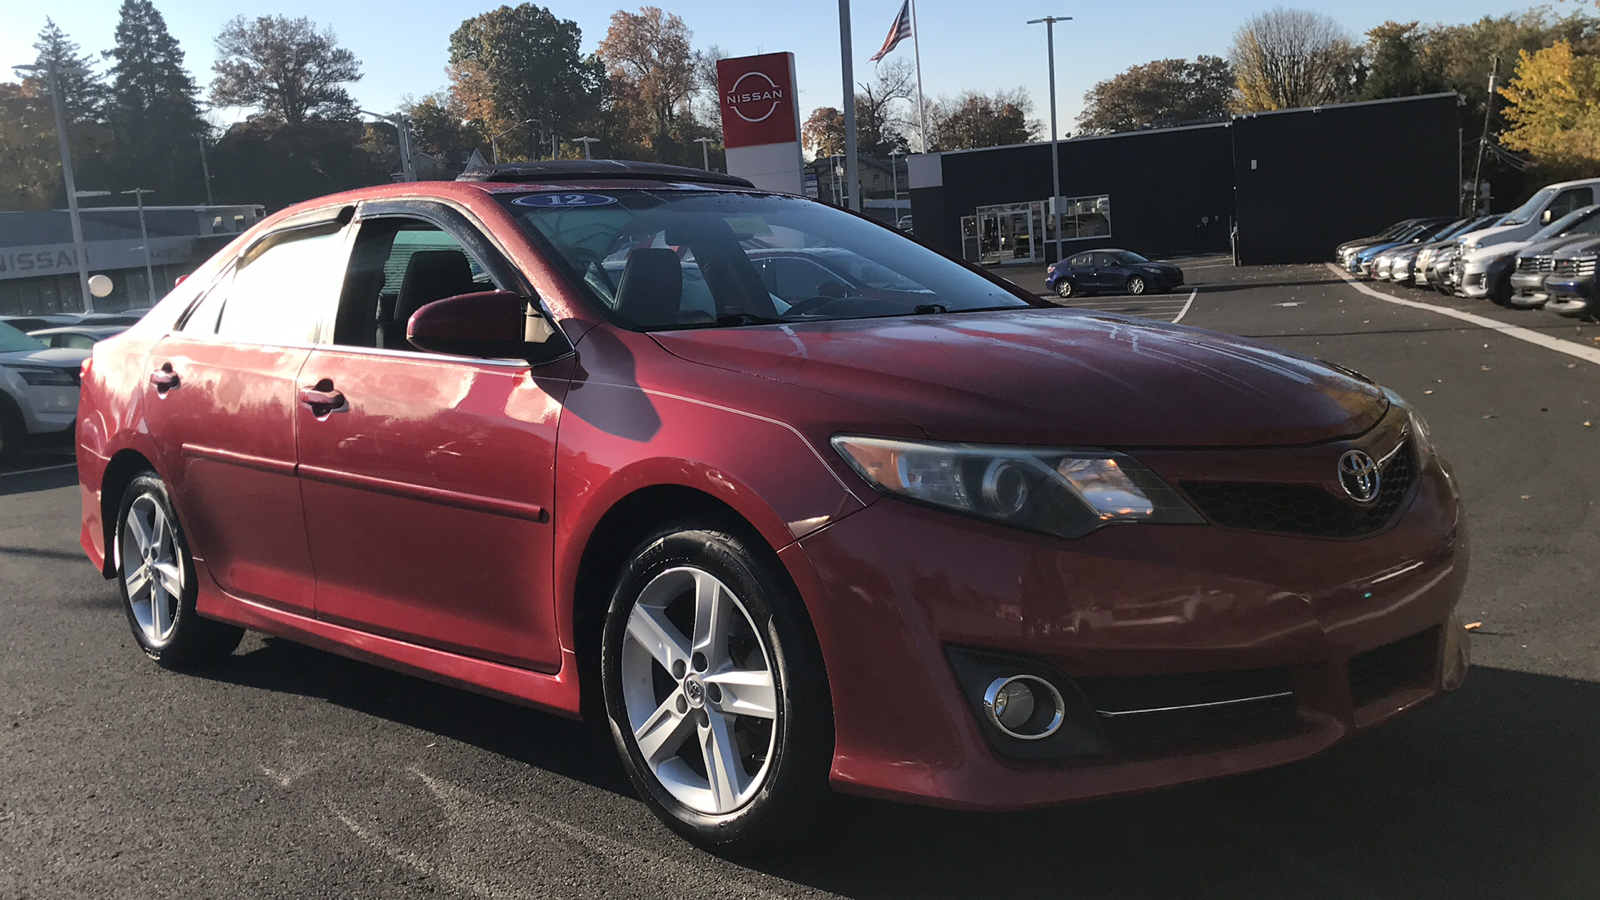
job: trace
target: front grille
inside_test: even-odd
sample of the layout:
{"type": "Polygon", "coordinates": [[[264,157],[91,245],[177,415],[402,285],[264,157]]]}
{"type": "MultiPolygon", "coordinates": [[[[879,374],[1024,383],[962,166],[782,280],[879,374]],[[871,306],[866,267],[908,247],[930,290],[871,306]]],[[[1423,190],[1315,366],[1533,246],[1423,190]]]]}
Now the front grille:
{"type": "Polygon", "coordinates": [[[1531,257],[1520,257],[1517,261],[1516,271],[1520,273],[1535,274],[1548,274],[1553,270],[1554,264],[1553,256],[1549,255],[1531,257]]]}
{"type": "Polygon", "coordinates": [[[1183,746],[1202,748],[1279,737],[1297,730],[1299,722],[1288,669],[1278,668],[1171,675],[1075,678],[1079,688],[1099,716],[1102,727],[1115,752],[1128,755],[1168,752],[1183,746]]]}
{"type": "Polygon", "coordinates": [[[1596,257],[1571,258],[1556,260],[1554,266],[1554,274],[1558,277],[1574,277],[1578,278],[1593,277],[1596,271],[1596,257]]]}
{"type": "Polygon", "coordinates": [[[1343,496],[1336,496],[1320,484],[1297,483],[1182,481],[1179,485],[1203,515],[1218,525],[1245,530],[1327,538],[1351,538],[1376,532],[1389,524],[1406,502],[1416,478],[1416,460],[1409,438],[1381,471],[1378,499],[1364,508],[1343,496]]]}
{"type": "Polygon", "coordinates": [[[1348,676],[1354,707],[1361,708],[1408,688],[1425,687],[1432,683],[1437,661],[1439,628],[1431,629],[1354,656],[1348,663],[1348,676]]]}

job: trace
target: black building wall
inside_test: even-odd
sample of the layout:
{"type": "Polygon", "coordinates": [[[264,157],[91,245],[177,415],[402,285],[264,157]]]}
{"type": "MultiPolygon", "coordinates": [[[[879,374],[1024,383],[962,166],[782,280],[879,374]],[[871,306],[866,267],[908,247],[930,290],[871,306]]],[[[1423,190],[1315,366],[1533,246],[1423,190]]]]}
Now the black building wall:
{"type": "Polygon", "coordinates": [[[1393,101],[1382,101],[1241,116],[1233,120],[1235,210],[1238,222],[1238,263],[1249,265],[1327,260],[1338,243],[1380,230],[1397,220],[1410,217],[1455,215],[1459,206],[1460,136],[1455,93],[1393,101]]]}
{"type": "MultiPolygon", "coordinates": [[[[1228,218],[1232,211],[1232,150],[1227,122],[1214,125],[1072,139],[1060,143],[1061,191],[1065,198],[1108,194],[1111,208],[1111,234],[1105,237],[1063,241],[1063,251],[1069,254],[1096,247],[1115,246],[1158,255],[1228,249],[1228,218]]],[[[951,253],[961,254],[960,218],[974,214],[976,207],[1047,199],[1051,192],[1050,144],[1041,143],[983,150],[945,153],[942,157],[944,187],[912,190],[915,235],[951,253]]],[[[1053,261],[1054,244],[1044,244],[1045,258],[1053,261]]]]}

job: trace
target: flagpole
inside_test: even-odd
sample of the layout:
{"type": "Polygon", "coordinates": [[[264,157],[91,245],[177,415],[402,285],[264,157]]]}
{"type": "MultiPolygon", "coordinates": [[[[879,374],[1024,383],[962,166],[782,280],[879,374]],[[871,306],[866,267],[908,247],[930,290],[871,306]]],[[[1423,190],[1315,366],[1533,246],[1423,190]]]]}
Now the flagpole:
{"type": "Polygon", "coordinates": [[[917,23],[916,8],[915,0],[909,0],[911,13],[917,83],[917,96],[919,119],[919,130],[921,141],[921,152],[925,153],[929,152],[926,128],[926,114],[922,82],[922,72],[920,58],[920,30],[917,23]]]}
{"type": "Polygon", "coordinates": [[[846,207],[860,213],[857,151],[858,152],[853,73],[853,58],[849,0],[840,0],[841,59],[844,94],[843,109],[845,131],[846,207]]]}

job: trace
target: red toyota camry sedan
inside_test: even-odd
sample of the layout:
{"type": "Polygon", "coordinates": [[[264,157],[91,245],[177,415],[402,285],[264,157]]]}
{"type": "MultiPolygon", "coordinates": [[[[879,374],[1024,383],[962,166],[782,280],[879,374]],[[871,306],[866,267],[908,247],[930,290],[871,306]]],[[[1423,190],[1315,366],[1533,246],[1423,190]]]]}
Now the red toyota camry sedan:
{"type": "Polygon", "coordinates": [[[1158,787],[1298,760],[1462,683],[1467,643],[1455,613],[1468,561],[1456,486],[1419,417],[1396,395],[1353,372],[1233,336],[1054,306],[861,217],[726,176],[656,165],[573,162],[494,167],[453,182],[389,185],[315,200],[266,219],[208,262],[125,334],[98,344],[85,366],[77,430],[84,551],[118,587],[143,652],[173,669],[219,663],[251,628],[566,715],[606,720],[640,796],[673,829],[709,847],[778,847],[831,789],[965,809],[1017,809],[1158,787]]]}

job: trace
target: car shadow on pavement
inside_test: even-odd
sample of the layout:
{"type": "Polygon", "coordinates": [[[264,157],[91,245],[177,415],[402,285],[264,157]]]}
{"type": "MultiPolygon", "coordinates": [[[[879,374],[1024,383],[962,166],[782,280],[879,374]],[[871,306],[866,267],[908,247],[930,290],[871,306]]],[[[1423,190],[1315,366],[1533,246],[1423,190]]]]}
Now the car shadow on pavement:
{"type": "MultiPolygon", "coordinates": [[[[1040,896],[1069,894],[1075,898],[1322,897],[1600,897],[1600,683],[1479,667],[1463,690],[1369,735],[1357,737],[1299,764],[1175,789],[1026,813],[967,814],[839,795],[818,844],[788,856],[744,863],[760,872],[855,898],[1040,896]]],[[[634,795],[603,730],[270,637],[208,676],[225,682],[305,695],[432,733],[617,794],[634,795]]]]}
{"type": "Polygon", "coordinates": [[[1600,895],[1600,728],[1600,684],[1480,667],[1462,692],[1302,763],[1188,787],[1029,813],[965,814],[847,799],[827,841],[826,864],[795,859],[762,867],[772,874],[855,898],[926,897],[1222,898],[1377,897],[1591,898],[1600,895]]]}
{"type": "MultiPolygon", "coordinates": [[[[56,465],[49,468],[8,472],[0,471],[0,496],[50,490],[72,485],[78,483],[78,476],[76,468],[70,465],[56,465]]],[[[49,465],[53,460],[44,462],[49,465]]]]}
{"type": "Polygon", "coordinates": [[[231,684],[318,698],[359,713],[375,716],[470,745],[616,793],[632,795],[632,789],[616,757],[610,738],[601,728],[380,667],[280,638],[264,637],[258,647],[248,638],[243,650],[222,665],[197,674],[231,684]]]}

